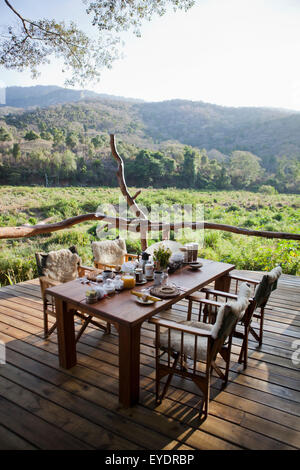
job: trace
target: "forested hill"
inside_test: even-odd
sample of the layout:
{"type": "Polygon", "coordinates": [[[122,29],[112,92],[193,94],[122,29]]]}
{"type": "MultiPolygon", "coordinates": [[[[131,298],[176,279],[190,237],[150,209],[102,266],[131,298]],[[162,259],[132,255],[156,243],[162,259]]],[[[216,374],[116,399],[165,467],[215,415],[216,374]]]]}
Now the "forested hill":
{"type": "Polygon", "coordinates": [[[184,144],[207,149],[217,149],[226,154],[236,150],[248,150],[263,158],[283,154],[293,156],[300,153],[300,113],[284,110],[264,108],[242,108],[224,107],[206,103],[181,100],[172,100],[158,103],[144,103],[138,105],[139,113],[143,122],[147,129],[147,134],[159,141],[168,140],[177,140],[184,144]]]}
{"type": "Polygon", "coordinates": [[[261,108],[230,108],[199,102],[176,100],[155,103],[91,94],[76,90],[67,90],[57,87],[35,87],[28,89],[18,89],[0,109],[0,183],[23,184],[93,184],[110,185],[115,183],[113,163],[110,156],[109,133],[117,134],[118,148],[126,163],[126,173],[129,184],[162,187],[168,186],[187,187],[198,189],[256,189],[266,185],[278,191],[300,192],[300,113],[285,110],[261,108]],[[28,104],[39,103],[44,105],[23,109],[22,100],[28,104]],[[58,104],[60,100],[70,102],[58,104]],[[46,107],[49,102],[57,103],[46,107]]]}
{"type": "MultiPolygon", "coordinates": [[[[73,123],[73,127],[82,128],[86,126],[97,131],[118,133],[127,142],[152,148],[156,144],[171,140],[179,143],[209,150],[215,149],[227,155],[236,150],[248,150],[265,160],[284,155],[293,157],[300,154],[300,113],[285,110],[265,108],[242,108],[224,107],[207,103],[182,100],[173,100],[153,103],[107,95],[101,95],[90,91],[65,89],[57,86],[37,86],[35,87],[8,87],[6,91],[6,106],[24,108],[31,106],[38,106],[44,108],[26,111],[21,115],[19,110],[17,120],[33,126],[44,119],[52,125],[58,122],[63,125],[73,123]]],[[[7,124],[14,124],[12,110],[7,124]]]]}

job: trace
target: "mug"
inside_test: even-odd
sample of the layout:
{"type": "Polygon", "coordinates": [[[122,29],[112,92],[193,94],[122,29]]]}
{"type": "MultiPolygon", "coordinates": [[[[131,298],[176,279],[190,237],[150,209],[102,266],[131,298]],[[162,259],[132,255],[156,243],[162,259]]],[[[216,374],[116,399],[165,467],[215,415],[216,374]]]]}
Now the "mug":
{"type": "Polygon", "coordinates": [[[113,271],[111,270],[104,270],[102,274],[102,277],[103,281],[104,281],[109,278],[112,278],[113,276],[113,271]]]}
{"type": "Polygon", "coordinates": [[[163,280],[165,277],[165,273],[162,271],[155,271],[154,274],[154,286],[158,286],[162,284],[163,280]]]}

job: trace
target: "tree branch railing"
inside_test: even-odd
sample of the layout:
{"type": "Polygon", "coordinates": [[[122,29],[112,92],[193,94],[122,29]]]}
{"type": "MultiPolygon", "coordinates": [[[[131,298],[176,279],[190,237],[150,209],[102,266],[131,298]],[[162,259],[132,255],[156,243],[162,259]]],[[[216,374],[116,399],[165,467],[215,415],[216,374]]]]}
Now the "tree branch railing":
{"type": "Polygon", "coordinates": [[[116,217],[98,213],[90,213],[72,217],[59,222],[46,224],[42,223],[35,225],[23,225],[16,227],[0,227],[0,239],[7,239],[26,238],[67,229],[77,224],[88,221],[102,221],[106,223],[106,227],[110,228],[125,229],[132,232],[136,232],[140,233],[142,251],[147,248],[147,234],[151,231],[161,231],[168,234],[170,230],[175,231],[180,229],[189,228],[193,230],[205,229],[225,231],[242,235],[260,237],[271,239],[300,240],[300,234],[259,230],[251,230],[244,228],[209,222],[186,222],[186,221],[170,223],[156,222],[149,220],[136,201],[142,190],[138,190],[132,197],[130,194],[125,179],[123,158],[117,152],[115,141],[115,137],[112,133],[110,136],[110,143],[112,155],[117,163],[117,170],[116,174],[120,189],[135,217],[129,218],[116,217]]]}
{"type": "Polygon", "coordinates": [[[206,229],[230,232],[242,235],[261,237],[271,239],[300,240],[300,234],[289,233],[285,232],[277,232],[258,230],[253,230],[222,224],[207,222],[193,222],[187,221],[170,223],[156,222],[147,219],[127,218],[109,216],[105,214],[93,213],[89,213],[69,218],[59,222],[48,224],[28,225],[24,225],[17,227],[0,227],[0,239],[5,239],[26,238],[67,229],[75,225],[83,222],[95,220],[99,222],[102,221],[107,223],[108,228],[125,229],[131,232],[143,233],[153,231],[163,231],[167,229],[174,231],[187,228],[194,230],[206,229]]]}

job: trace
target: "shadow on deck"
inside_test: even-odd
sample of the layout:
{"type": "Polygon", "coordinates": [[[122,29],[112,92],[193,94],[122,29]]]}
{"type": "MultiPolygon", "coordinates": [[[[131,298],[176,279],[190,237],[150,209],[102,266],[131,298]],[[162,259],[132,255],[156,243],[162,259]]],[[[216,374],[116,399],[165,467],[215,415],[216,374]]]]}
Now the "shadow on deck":
{"type": "MultiPolygon", "coordinates": [[[[127,410],[118,405],[118,336],[114,328],[111,335],[105,335],[92,327],[87,330],[77,345],[78,365],[68,371],[58,367],[57,339],[55,333],[46,342],[42,335],[42,306],[38,279],[0,289],[0,341],[6,344],[6,364],[0,365],[0,449],[95,449],[120,450],[149,449],[153,450],[224,449],[294,449],[300,447],[300,381],[299,366],[291,360],[296,347],[300,348],[300,277],[282,275],[278,288],[271,296],[265,314],[264,341],[260,350],[250,339],[248,368],[244,372],[237,362],[240,341],[234,340],[232,360],[228,386],[223,391],[218,377],[213,377],[209,419],[200,425],[198,418],[199,393],[190,380],[174,379],[166,398],[159,407],[154,404],[154,385],[155,368],[152,325],[144,322],[141,339],[141,396],[139,405],[127,410]]],[[[183,301],[173,307],[173,314],[179,318],[185,316],[187,304],[183,301]]],[[[244,271],[240,274],[258,279],[262,274],[244,271]]]]}

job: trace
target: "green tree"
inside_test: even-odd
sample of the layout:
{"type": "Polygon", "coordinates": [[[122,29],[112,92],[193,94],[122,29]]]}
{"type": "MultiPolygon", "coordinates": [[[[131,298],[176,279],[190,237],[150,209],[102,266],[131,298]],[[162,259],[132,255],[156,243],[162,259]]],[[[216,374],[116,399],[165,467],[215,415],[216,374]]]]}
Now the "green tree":
{"type": "Polygon", "coordinates": [[[244,151],[233,151],[230,157],[229,164],[229,175],[231,178],[232,183],[234,187],[240,189],[249,187],[262,173],[262,168],[260,165],[260,158],[250,152],[244,151]]]}
{"type": "Polygon", "coordinates": [[[44,18],[35,20],[28,18],[22,13],[16,10],[9,0],[3,0],[6,5],[17,18],[19,22],[19,28],[14,25],[7,27],[7,31],[2,33],[0,43],[0,65],[10,69],[23,70],[29,68],[35,78],[38,74],[38,68],[49,61],[49,57],[53,55],[62,59],[63,63],[63,71],[70,70],[73,76],[65,82],[71,84],[78,83],[82,84],[88,80],[99,78],[101,68],[110,66],[113,61],[119,56],[116,45],[121,43],[119,33],[132,28],[135,34],[140,35],[139,28],[143,19],[150,20],[154,14],[164,15],[169,4],[175,9],[188,9],[194,4],[194,0],[149,0],[145,1],[137,0],[116,1],[88,0],[83,1],[87,4],[87,14],[91,15],[92,23],[98,30],[98,38],[94,35],[89,36],[75,23],[71,21],[68,25],[63,21],[44,18]]]}
{"type": "Polygon", "coordinates": [[[196,155],[196,151],[191,148],[191,147],[186,146],[184,149],[184,159],[180,173],[180,186],[188,188],[189,187],[194,187],[196,179],[197,165],[196,155]]]}
{"type": "Polygon", "coordinates": [[[296,157],[289,159],[285,156],[283,156],[278,160],[278,164],[277,171],[275,177],[275,183],[278,190],[282,191],[295,192],[300,193],[300,157],[296,157]]]}
{"type": "Polygon", "coordinates": [[[9,131],[5,128],[4,127],[0,127],[0,141],[10,141],[12,140],[12,136],[9,131]]]}
{"type": "Polygon", "coordinates": [[[21,156],[21,152],[19,143],[14,143],[12,150],[12,154],[14,159],[15,159],[16,162],[19,161],[19,160],[21,156]]]}
{"type": "Polygon", "coordinates": [[[50,141],[51,139],[52,141],[52,134],[48,131],[43,130],[40,134],[41,139],[50,141]]]}
{"type": "Polygon", "coordinates": [[[62,159],[61,174],[64,176],[69,176],[76,171],[77,167],[76,159],[76,155],[71,151],[68,148],[62,155],[62,159]]]}
{"type": "Polygon", "coordinates": [[[72,149],[72,150],[76,148],[78,146],[79,142],[79,140],[77,134],[74,132],[72,132],[68,134],[66,138],[66,145],[72,149]]]}
{"type": "Polygon", "coordinates": [[[64,133],[62,130],[55,127],[51,129],[51,132],[53,136],[53,145],[56,146],[62,143],[63,143],[65,138],[64,133]]]}
{"type": "Polygon", "coordinates": [[[92,143],[95,148],[99,148],[102,147],[107,144],[105,136],[98,135],[94,137],[91,140],[92,143]]]}
{"type": "Polygon", "coordinates": [[[40,138],[39,133],[38,135],[35,131],[31,130],[29,131],[24,135],[24,139],[28,141],[36,140],[40,138]]]}

